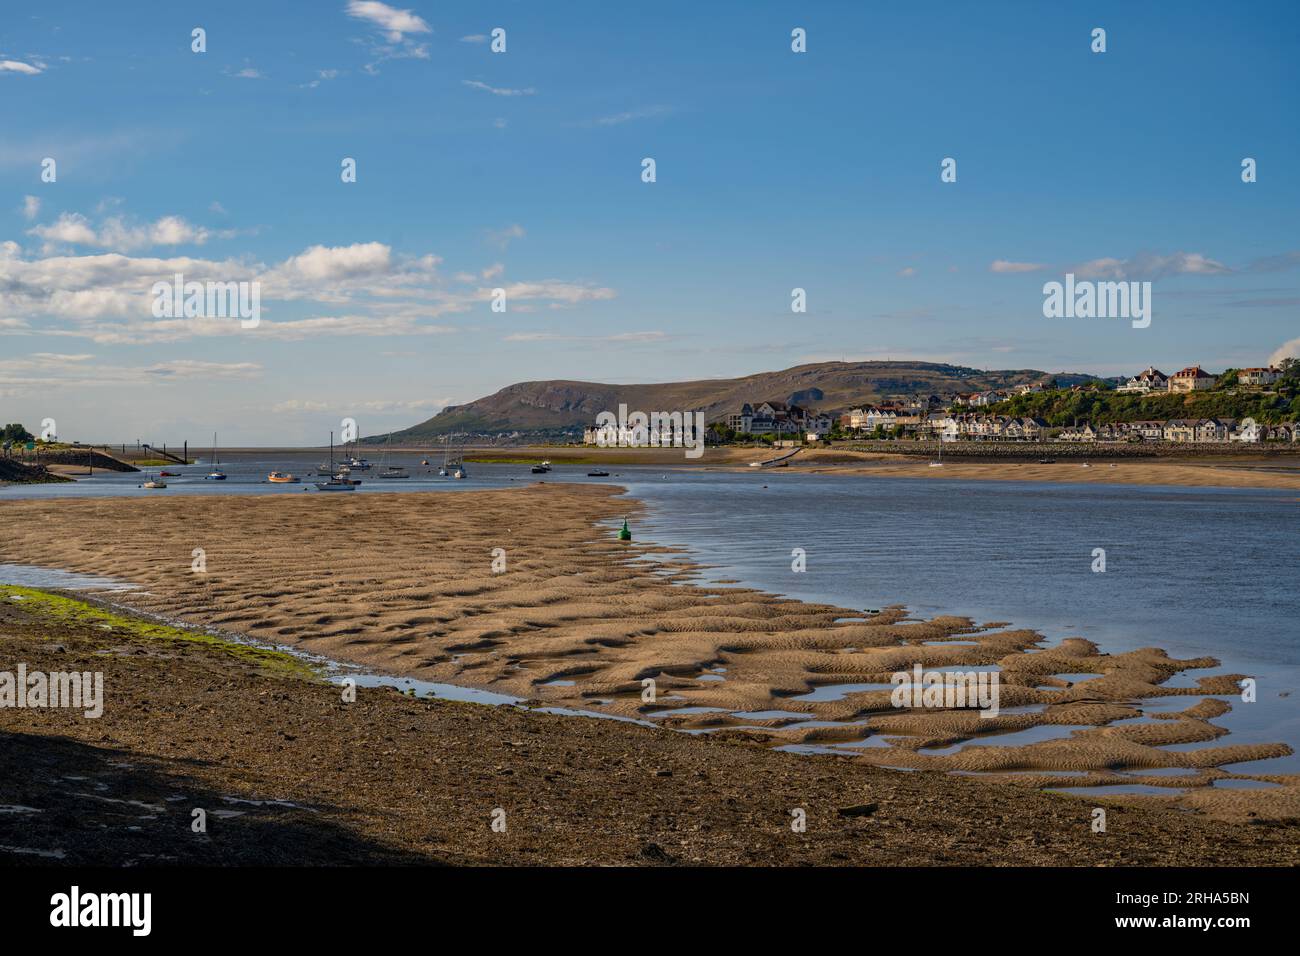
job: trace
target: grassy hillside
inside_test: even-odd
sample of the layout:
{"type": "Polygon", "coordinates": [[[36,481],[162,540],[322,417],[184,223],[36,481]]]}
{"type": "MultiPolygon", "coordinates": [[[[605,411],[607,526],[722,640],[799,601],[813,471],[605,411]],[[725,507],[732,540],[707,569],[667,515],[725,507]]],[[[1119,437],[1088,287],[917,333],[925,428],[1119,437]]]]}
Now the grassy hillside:
{"type": "MultiPolygon", "coordinates": [[[[446,434],[506,434],[517,431],[528,438],[570,433],[592,423],[601,411],[616,411],[622,402],[632,411],[703,411],[710,423],[718,421],[747,401],[780,400],[828,412],[888,398],[935,394],[947,400],[959,392],[1004,388],[1048,379],[1048,373],[1033,369],[989,371],[937,363],[907,362],[828,362],[735,378],[652,384],[624,385],[558,380],[519,383],[465,405],[450,406],[431,419],[393,435],[396,441],[430,440],[446,434]]],[[[1063,374],[1055,376],[1063,385],[1096,380],[1085,374],[1063,374]]]]}
{"type": "Polygon", "coordinates": [[[1166,420],[1176,418],[1253,418],[1263,423],[1274,424],[1300,419],[1300,395],[1294,387],[1287,387],[1276,394],[1218,391],[1181,394],[1130,395],[1106,391],[1050,391],[1017,397],[986,407],[987,414],[1040,417],[1053,426],[1066,426],[1085,421],[1098,424],[1144,420],[1166,420]]]}

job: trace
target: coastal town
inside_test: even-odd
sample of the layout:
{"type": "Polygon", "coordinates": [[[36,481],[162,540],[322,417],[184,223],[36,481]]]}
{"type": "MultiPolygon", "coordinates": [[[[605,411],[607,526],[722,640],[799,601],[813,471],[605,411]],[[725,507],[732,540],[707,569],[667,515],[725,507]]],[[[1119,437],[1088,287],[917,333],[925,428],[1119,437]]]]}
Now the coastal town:
{"type": "MultiPolygon", "coordinates": [[[[1288,358],[1277,366],[1234,369],[1215,375],[1196,364],[1167,375],[1153,366],[1121,380],[1101,380],[1059,388],[1051,377],[1005,389],[956,394],[948,400],[938,395],[902,396],[832,412],[774,399],[747,401],[708,422],[705,440],[708,444],[759,442],[779,447],[850,440],[939,440],[945,442],[1020,442],[1229,444],[1300,443],[1296,391],[1300,384],[1300,363],[1288,358]],[[1258,414],[1217,414],[1156,417],[1139,414],[1153,405],[1195,409],[1199,395],[1228,409],[1265,409],[1258,414]],[[1034,412],[1053,403],[1069,406],[1071,401],[1102,411],[1095,419],[1059,412],[1049,415],[1034,412]],[[1122,400],[1122,407],[1111,408],[1104,403],[1109,395],[1122,400]]],[[[640,430],[625,427],[613,433],[593,425],[584,430],[584,445],[673,445],[682,429],[681,413],[648,416],[640,430]]]]}

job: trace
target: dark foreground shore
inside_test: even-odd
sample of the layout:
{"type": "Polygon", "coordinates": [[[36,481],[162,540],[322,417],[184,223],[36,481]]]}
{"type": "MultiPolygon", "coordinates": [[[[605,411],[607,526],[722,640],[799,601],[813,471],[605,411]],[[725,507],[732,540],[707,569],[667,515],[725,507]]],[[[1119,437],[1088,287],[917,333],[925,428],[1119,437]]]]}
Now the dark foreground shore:
{"type": "Polygon", "coordinates": [[[869,865],[1294,865],[1300,861],[1300,827],[1284,822],[1232,824],[1172,810],[1108,806],[1106,833],[1092,832],[1093,801],[928,772],[907,773],[774,751],[754,743],[644,728],[632,724],[403,696],[395,690],[358,688],[356,703],[285,654],[257,651],[90,609],[79,602],[36,600],[9,588],[0,597],[0,670],[104,672],[104,716],[88,720],[77,711],[0,708],[0,864],[19,864],[360,864],[869,865]],[[193,832],[194,809],[206,810],[207,833],[193,832]],[[792,829],[796,809],[806,816],[806,832],[792,829]]]}

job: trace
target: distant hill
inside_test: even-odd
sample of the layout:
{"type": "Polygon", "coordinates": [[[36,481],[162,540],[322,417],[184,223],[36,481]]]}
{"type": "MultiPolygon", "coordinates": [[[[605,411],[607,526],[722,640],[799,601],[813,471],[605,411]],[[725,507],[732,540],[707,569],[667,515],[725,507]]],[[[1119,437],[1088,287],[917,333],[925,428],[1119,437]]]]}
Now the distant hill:
{"type": "MultiPolygon", "coordinates": [[[[1073,373],[1052,374],[1032,369],[988,371],[953,365],[918,362],[865,361],[816,363],[736,378],[653,384],[620,385],[559,380],[518,383],[464,405],[450,406],[426,421],[392,435],[398,441],[422,441],[450,434],[475,435],[506,435],[518,432],[520,437],[537,438],[570,434],[593,422],[600,411],[615,411],[624,402],[631,411],[703,411],[709,423],[722,419],[746,401],[780,400],[827,412],[886,399],[935,394],[946,400],[958,393],[1003,388],[1055,378],[1063,386],[1096,380],[1095,376],[1073,373]]],[[[382,440],[378,435],[365,441],[382,440]]]]}

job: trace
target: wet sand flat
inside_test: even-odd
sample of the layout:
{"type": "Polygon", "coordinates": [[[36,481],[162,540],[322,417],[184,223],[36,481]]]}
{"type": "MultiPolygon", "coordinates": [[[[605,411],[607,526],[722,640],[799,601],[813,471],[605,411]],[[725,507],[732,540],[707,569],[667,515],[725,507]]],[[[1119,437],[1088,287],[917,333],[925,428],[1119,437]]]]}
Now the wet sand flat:
{"type": "Polygon", "coordinates": [[[653,721],[663,726],[779,746],[826,746],[856,764],[964,772],[1031,786],[1098,786],[1135,780],[1167,792],[1123,798],[1167,804],[1236,820],[1300,818],[1300,790],[1296,776],[1250,774],[1249,761],[1289,755],[1286,744],[1235,744],[1213,720],[1235,705],[1238,675],[1220,673],[1164,686],[1184,669],[1216,667],[1213,658],[1174,660],[1156,647],[1115,655],[1077,637],[1045,651],[1035,631],[954,617],[914,620],[900,607],[865,616],[862,610],[807,603],[744,588],[698,586],[691,561],[670,549],[616,541],[611,520],[630,513],[634,529],[639,506],[612,487],[539,484],[516,489],[429,494],[251,496],[4,502],[0,512],[10,532],[0,544],[0,560],[110,576],[141,586],[113,599],[176,620],[294,646],[385,672],[486,688],[550,705],[653,721]],[[887,686],[892,673],[922,667],[1000,670],[1002,715],[987,719],[971,709],[895,708],[887,686]],[[1177,705],[1143,720],[1142,699],[1171,698],[1177,705]],[[1268,783],[1266,787],[1215,787],[1216,780],[1268,783]],[[1176,744],[1205,744],[1185,751],[1163,749],[1176,744]]]}
{"type": "Polygon", "coordinates": [[[825,460],[832,454],[815,452],[809,456],[799,455],[790,465],[791,470],[830,474],[959,480],[1001,480],[1103,484],[1121,484],[1192,487],[1252,488],[1300,491],[1300,470],[1255,468],[1232,462],[1196,462],[1129,460],[1107,462],[1103,451],[1086,468],[1080,460],[1061,460],[1053,464],[1014,461],[984,462],[945,458],[942,467],[931,468],[927,460],[907,459],[895,456],[861,454],[858,461],[845,460],[842,456],[849,453],[835,453],[835,464],[825,460]]]}
{"type": "Polygon", "coordinates": [[[343,702],[339,687],[213,643],[154,639],[127,620],[86,624],[50,619],[27,602],[0,598],[0,656],[40,670],[103,671],[107,698],[102,718],[87,721],[73,711],[0,710],[0,863],[7,865],[346,865],[377,864],[531,865],[988,866],[1296,865],[1300,860],[1300,829],[1282,822],[1245,827],[1192,814],[1137,807],[1110,809],[1106,834],[1092,833],[1093,800],[988,785],[957,776],[892,772],[829,757],[801,757],[739,742],[669,733],[623,723],[404,696],[390,688],[358,688],[355,702],[343,702]],[[191,829],[196,808],[206,811],[206,833],[191,829]],[[804,829],[792,828],[796,809],[804,815],[804,829]],[[505,830],[490,826],[499,811],[505,830]]]}

